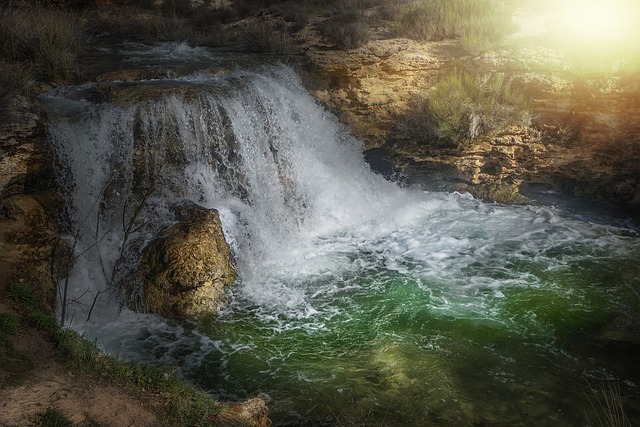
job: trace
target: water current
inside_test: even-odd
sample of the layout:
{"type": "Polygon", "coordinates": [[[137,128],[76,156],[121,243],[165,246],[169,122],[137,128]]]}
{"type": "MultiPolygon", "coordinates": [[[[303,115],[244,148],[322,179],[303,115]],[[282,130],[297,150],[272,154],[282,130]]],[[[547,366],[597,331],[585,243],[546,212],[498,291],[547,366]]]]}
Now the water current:
{"type": "MultiPolygon", "coordinates": [[[[634,230],[576,219],[553,207],[489,205],[464,194],[429,193],[396,185],[375,174],[363,160],[362,145],[304,90],[295,72],[286,66],[272,65],[188,73],[183,77],[114,84],[107,94],[94,84],[59,88],[42,98],[50,116],[49,132],[58,161],[60,182],[68,197],[69,235],[79,256],[70,278],[68,322],[115,356],[173,366],[186,377],[222,400],[240,400],[257,395],[267,399],[274,425],[338,426],[521,425],[567,426],[596,424],[606,411],[601,389],[618,396],[632,422],[640,420],[640,338],[640,243],[634,230]],[[175,321],[122,309],[109,286],[139,260],[139,251],[169,219],[170,206],[184,199],[219,210],[227,239],[235,257],[239,279],[228,291],[230,302],[217,318],[201,322],[175,321]],[[125,224],[142,200],[144,223],[127,236],[125,224]]],[[[183,55],[194,55],[202,62],[217,60],[183,45],[165,47],[164,59],[183,61],[183,55]]],[[[128,56],[142,68],[150,51],[130,46],[128,56]]]]}

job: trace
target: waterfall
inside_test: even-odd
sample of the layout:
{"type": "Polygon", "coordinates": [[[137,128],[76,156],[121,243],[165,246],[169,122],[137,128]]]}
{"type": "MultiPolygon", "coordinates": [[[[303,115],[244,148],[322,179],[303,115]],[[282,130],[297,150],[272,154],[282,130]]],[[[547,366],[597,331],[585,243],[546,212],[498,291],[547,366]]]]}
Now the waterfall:
{"type": "MultiPolygon", "coordinates": [[[[68,238],[77,253],[74,269],[61,286],[69,285],[67,320],[108,350],[121,356],[169,363],[222,397],[235,400],[266,392],[274,398],[271,415],[285,424],[327,425],[327,419],[361,423],[363,413],[372,425],[424,425],[424,420],[446,420],[444,424],[502,423],[515,424],[558,421],[558,425],[579,423],[586,406],[584,380],[621,379],[633,403],[635,382],[640,382],[634,357],[594,349],[593,341],[606,348],[605,332],[631,307],[640,275],[636,262],[640,249],[635,231],[576,220],[551,207],[491,205],[462,194],[429,193],[400,187],[373,173],[364,161],[361,144],[304,90],[295,72],[283,65],[255,69],[193,74],[183,78],[112,84],[108,90],[93,84],[59,88],[42,98],[50,117],[49,131],[57,161],[60,184],[67,196],[68,238]],[[124,310],[112,285],[134,268],[145,245],[173,221],[172,206],[185,200],[219,210],[225,235],[235,257],[239,279],[229,290],[231,302],[214,322],[203,324],[174,321],[124,310]]],[[[625,329],[610,336],[626,336],[625,329]]]]}
{"type": "Polygon", "coordinates": [[[71,280],[75,287],[70,298],[86,311],[96,294],[115,282],[112,274],[126,274],[128,268],[113,269],[124,258],[134,263],[142,246],[164,225],[172,219],[168,215],[171,205],[181,200],[189,200],[220,211],[228,240],[238,262],[241,280],[249,286],[264,277],[265,269],[304,249],[311,239],[329,230],[352,227],[397,201],[403,191],[371,172],[361,156],[362,147],[333,116],[327,113],[306,93],[292,70],[281,65],[263,73],[239,72],[222,76],[196,75],[174,81],[149,81],[115,88],[117,98],[112,102],[91,102],[86,99],[94,88],[88,85],[56,91],[46,98],[52,117],[50,132],[60,167],[61,184],[69,196],[70,233],[76,244],[76,253],[87,254],[79,259],[71,280]],[[134,222],[135,237],[125,231],[130,222],[134,222]]]}

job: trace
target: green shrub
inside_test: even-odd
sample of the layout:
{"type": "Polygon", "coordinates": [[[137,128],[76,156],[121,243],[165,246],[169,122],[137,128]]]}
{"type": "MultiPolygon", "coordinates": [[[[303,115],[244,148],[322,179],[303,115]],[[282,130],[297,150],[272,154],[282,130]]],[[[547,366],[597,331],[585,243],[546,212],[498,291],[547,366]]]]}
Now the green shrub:
{"type": "Polygon", "coordinates": [[[78,16],[71,13],[56,9],[48,9],[34,6],[26,9],[0,8],[0,56],[8,60],[31,62],[37,66],[39,72],[46,78],[52,80],[69,78],[77,73],[77,58],[82,48],[83,43],[81,22],[78,16]]]}
{"type": "Polygon", "coordinates": [[[528,104],[523,94],[512,86],[510,81],[503,74],[475,75],[466,72],[454,71],[443,77],[432,89],[429,94],[418,99],[414,104],[407,124],[417,138],[436,146],[457,147],[463,142],[483,137],[511,125],[528,125],[530,121],[528,104]]]}
{"type": "Polygon", "coordinates": [[[406,10],[401,16],[396,26],[396,30],[400,35],[420,41],[439,40],[453,38],[460,38],[463,45],[468,51],[475,54],[498,45],[506,35],[510,34],[515,28],[511,18],[511,10],[503,0],[423,0],[406,10]]]}

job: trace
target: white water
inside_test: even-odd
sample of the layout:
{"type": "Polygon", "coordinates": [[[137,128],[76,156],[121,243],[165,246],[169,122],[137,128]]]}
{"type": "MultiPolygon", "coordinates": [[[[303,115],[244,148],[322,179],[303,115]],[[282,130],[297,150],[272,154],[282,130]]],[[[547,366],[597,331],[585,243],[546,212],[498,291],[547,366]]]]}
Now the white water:
{"type": "MultiPolygon", "coordinates": [[[[610,259],[625,259],[638,253],[637,237],[630,231],[573,220],[550,208],[488,205],[461,194],[427,193],[398,187],[373,173],[363,159],[361,144],[305,92],[294,72],[285,67],[271,67],[258,72],[241,71],[218,77],[202,73],[181,79],[122,84],[117,102],[95,104],[85,100],[90,86],[62,88],[45,98],[52,118],[50,132],[60,164],[60,176],[69,196],[70,240],[77,234],[78,259],[69,281],[71,289],[68,320],[111,352],[127,357],[197,366],[212,351],[240,352],[239,348],[255,345],[216,341],[194,327],[120,309],[116,292],[100,294],[89,321],[88,312],[97,294],[135,266],[141,247],[172,219],[170,207],[183,199],[219,209],[226,236],[235,256],[240,280],[232,288],[234,305],[222,315],[226,319],[238,311],[249,310],[273,328],[273,334],[292,328],[329,331],[328,322],[337,316],[350,317],[348,289],[362,290],[353,277],[363,278],[383,270],[414,281],[428,298],[429,310],[458,319],[482,319],[503,325],[519,335],[548,326],[498,312],[506,290],[518,287],[532,289],[548,286],[544,277],[573,269],[582,262],[603,263],[610,259]],[[123,216],[130,219],[138,201],[134,189],[154,189],[140,218],[150,220],[123,245],[123,216]]],[[[569,289],[578,305],[583,297],[579,287],[569,289]]]]}
{"type": "MultiPolygon", "coordinates": [[[[363,160],[359,143],[303,91],[291,69],[281,68],[269,70],[270,76],[240,72],[228,77],[215,77],[201,74],[179,80],[140,83],[135,90],[166,91],[165,96],[135,103],[93,104],[85,100],[89,86],[64,88],[44,99],[51,108],[52,124],[50,131],[60,164],[61,182],[67,190],[71,218],[70,241],[77,232],[77,253],[87,253],[79,258],[71,280],[73,291],[69,297],[83,313],[71,311],[70,318],[82,325],[96,292],[106,288],[112,279],[113,266],[122,251],[135,258],[136,252],[163,225],[171,221],[169,206],[181,200],[189,200],[220,211],[227,238],[235,254],[244,292],[252,292],[257,301],[266,302],[270,298],[288,305],[296,295],[278,292],[278,275],[306,275],[334,269],[336,260],[324,259],[309,251],[318,237],[342,230],[355,230],[397,206],[411,202],[415,197],[373,174],[363,160]],[[154,227],[146,226],[129,241],[132,247],[121,248],[124,231],[122,211],[129,220],[138,201],[133,189],[133,179],[140,189],[155,188],[152,196],[145,204],[144,218],[152,218],[154,227]],[[156,178],[153,173],[159,164],[162,170],[156,178]],[[303,261],[316,257],[317,262],[303,261]]],[[[113,304],[98,304],[104,316],[114,315],[113,304]]]]}

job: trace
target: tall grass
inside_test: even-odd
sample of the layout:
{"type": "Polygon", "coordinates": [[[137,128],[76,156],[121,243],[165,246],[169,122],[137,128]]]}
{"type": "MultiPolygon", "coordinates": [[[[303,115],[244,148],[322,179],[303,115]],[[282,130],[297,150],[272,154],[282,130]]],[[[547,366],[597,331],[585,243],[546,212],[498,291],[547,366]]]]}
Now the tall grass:
{"type": "Polygon", "coordinates": [[[33,63],[38,73],[48,80],[68,79],[78,73],[78,56],[83,46],[83,36],[81,20],[78,16],[72,13],[56,9],[48,9],[37,6],[22,9],[4,7],[0,8],[0,57],[7,60],[33,63]]]}
{"type": "Polygon", "coordinates": [[[351,0],[334,7],[330,17],[325,21],[320,29],[321,33],[338,47],[345,49],[352,49],[360,47],[367,43],[371,38],[368,20],[364,12],[365,4],[361,1],[355,0],[351,0]]]}
{"type": "MultiPolygon", "coordinates": [[[[627,416],[624,406],[624,401],[619,384],[612,384],[610,383],[602,387],[599,391],[594,389],[589,385],[595,402],[587,395],[589,401],[596,414],[598,421],[597,425],[611,427],[632,427],[632,424],[627,416]]],[[[593,426],[597,424],[591,423],[587,416],[588,426],[593,426]]]]}
{"type": "Polygon", "coordinates": [[[515,29],[511,19],[511,11],[508,3],[503,0],[421,0],[416,4],[410,7],[401,15],[396,26],[396,30],[400,35],[420,41],[439,40],[453,38],[460,38],[463,45],[468,51],[475,54],[496,46],[509,34],[515,29]]]}
{"type": "Polygon", "coordinates": [[[454,71],[441,78],[431,91],[415,101],[406,123],[416,139],[437,146],[457,148],[461,143],[486,136],[511,125],[530,125],[530,117],[528,103],[522,92],[513,87],[510,80],[502,74],[478,75],[460,71],[454,71]]]}
{"type": "Polygon", "coordinates": [[[285,23],[268,20],[256,20],[245,27],[242,32],[242,38],[247,48],[255,51],[272,53],[282,55],[294,53],[295,49],[295,45],[292,37],[285,23]]]}

